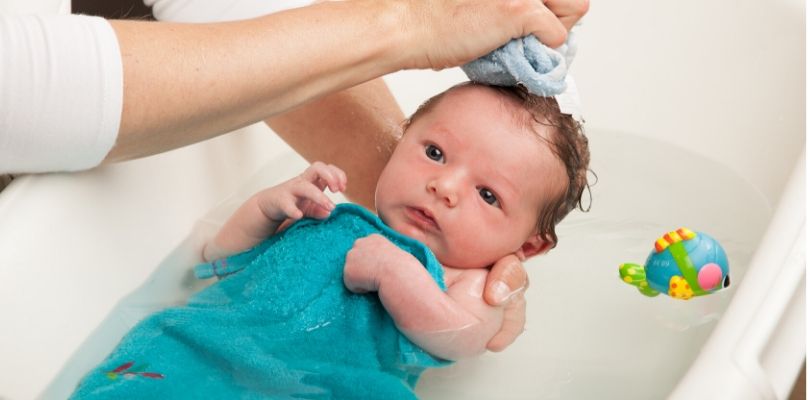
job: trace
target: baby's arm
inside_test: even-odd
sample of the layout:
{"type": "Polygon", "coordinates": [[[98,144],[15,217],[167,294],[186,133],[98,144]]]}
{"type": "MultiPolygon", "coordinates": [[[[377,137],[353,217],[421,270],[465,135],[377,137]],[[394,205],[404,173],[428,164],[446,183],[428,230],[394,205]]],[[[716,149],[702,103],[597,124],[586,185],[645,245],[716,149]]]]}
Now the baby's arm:
{"type": "Polygon", "coordinates": [[[490,306],[482,299],[487,270],[464,270],[449,283],[447,292],[443,292],[417,259],[378,234],[357,240],[347,257],[344,272],[344,282],[349,290],[359,293],[377,291],[381,301],[400,330],[412,341],[430,353],[443,359],[454,360],[483,353],[489,341],[501,327],[504,309],[490,306]]]}
{"type": "Polygon", "coordinates": [[[306,217],[322,219],[328,217],[334,207],[333,202],[322,192],[327,186],[333,192],[343,191],[346,187],[346,174],[337,167],[319,162],[315,162],[300,175],[285,182],[262,191],[254,195],[238,208],[218,232],[214,239],[203,247],[203,257],[206,262],[250,249],[278,231],[287,219],[296,220],[306,217]]]}

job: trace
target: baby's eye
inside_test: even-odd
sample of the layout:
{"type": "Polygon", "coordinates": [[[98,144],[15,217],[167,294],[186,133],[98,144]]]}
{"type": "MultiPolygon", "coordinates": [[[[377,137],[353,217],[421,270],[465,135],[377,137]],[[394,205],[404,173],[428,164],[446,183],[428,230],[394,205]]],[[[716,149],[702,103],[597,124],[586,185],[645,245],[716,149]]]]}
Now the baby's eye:
{"type": "Polygon", "coordinates": [[[494,206],[499,207],[500,207],[499,201],[498,200],[494,193],[490,190],[486,188],[481,188],[480,190],[479,188],[479,193],[482,199],[487,203],[494,206]]]}
{"type": "Polygon", "coordinates": [[[443,162],[444,158],[444,156],[442,150],[435,146],[436,145],[428,144],[425,149],[425,153],[427,157],[434,161],[443,162]]]}

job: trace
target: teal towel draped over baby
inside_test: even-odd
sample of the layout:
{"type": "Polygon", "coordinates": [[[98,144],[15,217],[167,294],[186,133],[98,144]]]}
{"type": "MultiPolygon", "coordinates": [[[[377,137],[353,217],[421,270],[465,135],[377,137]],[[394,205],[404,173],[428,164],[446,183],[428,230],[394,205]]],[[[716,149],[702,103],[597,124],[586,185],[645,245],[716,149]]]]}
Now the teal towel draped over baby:
{"type": "Polygon", "coordinates": [[[390,229],[376,216],[356,205],[340,204],[327,220],[304,219],[246,252],[196,268],[199,277],[222,276],[221,280],[190,298],[186,306],[167,309],[148,317],[133,328],[109,357],[83,379],[72,398],[243,399],[275,398],[390,399],[414,398],[413,388],[419,376],[426,368],[442,366],[450,363],[430,356],[400,333],[374,293],[360,295],[349,292],[343,285],[342,273],[346,255],[356,239],[375,233],[381,234],[420,260],[444,291],[442,267],[427,247],[390,229]]]}

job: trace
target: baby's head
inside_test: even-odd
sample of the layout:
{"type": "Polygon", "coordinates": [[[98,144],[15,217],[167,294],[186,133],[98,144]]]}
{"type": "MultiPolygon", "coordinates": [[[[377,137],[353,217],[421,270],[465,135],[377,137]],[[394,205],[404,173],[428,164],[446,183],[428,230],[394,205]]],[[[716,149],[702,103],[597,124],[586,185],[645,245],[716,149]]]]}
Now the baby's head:
{"type": "Polygon", "coordinates": [[[574,208],[581,205],[581,197],[587,185],[586,175],[589,161],[588,143],[579,124],[567,115],[561,114],[555,100],[531,95],[522,88],[504,88],[469,83],[456,86],[430,99],[419,108],[405,125],[403,136],[378,181],[375,202],[380,217],[395,230],[425,243],[444,265],[459,268],[483,268],[512,252],[523,258],[543,253],[556,245],[555,225],[574,208]]]}

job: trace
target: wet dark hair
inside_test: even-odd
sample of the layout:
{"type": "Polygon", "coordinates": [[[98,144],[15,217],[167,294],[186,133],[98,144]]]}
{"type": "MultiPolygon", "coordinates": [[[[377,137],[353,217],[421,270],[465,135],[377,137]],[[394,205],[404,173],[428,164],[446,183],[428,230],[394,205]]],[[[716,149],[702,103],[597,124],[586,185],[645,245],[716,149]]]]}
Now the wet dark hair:
{"type": "Polygon", "coordinates": [[[590,156],[588,140],[584,134],[582,124],[567,114],[562,113],[556,100],[551,97],[536,96],[528,92],[523,86],[511,87],[492,86],[470,82],[464,82],[432,97],[419,106],[412,116],[402,124],[405,132],[412,122],[432,109],[445,94],[463,87],[484,87],[495,91],[507,98],[515,101],[523,109],[528,111],[535,123],[550,127],[549,137],[545,138],[537,132],[539,138],[547,142],[552,152],[564,165],[568,180],[565,190],[553,197],[540,211],[536,227],[541,237],[556,246],[558,238],[554,227],[575,208],[586,212],[590,210],[590,200],[587,208],[583,204],[583,196],[586,189],[590,195],[590,186],[588,179],[590,156]]]}

